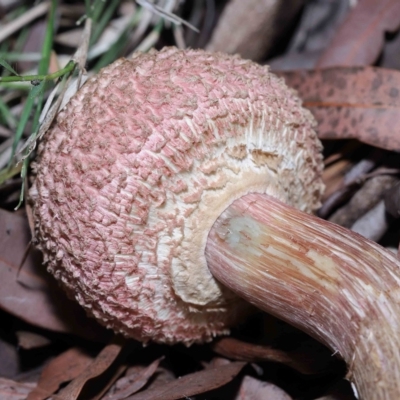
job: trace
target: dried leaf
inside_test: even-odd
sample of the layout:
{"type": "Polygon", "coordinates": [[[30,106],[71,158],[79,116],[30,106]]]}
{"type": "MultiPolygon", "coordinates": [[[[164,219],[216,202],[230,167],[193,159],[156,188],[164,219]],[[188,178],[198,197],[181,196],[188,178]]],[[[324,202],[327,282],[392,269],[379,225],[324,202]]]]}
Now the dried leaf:
{"type": "Polygon", "coordinates": [[[335,211],[335,212],[329,219],[330,221],[343,226],[349,228],[363,215],[375,206],[384,196],[384,192],[395,185],[398,180],[395,176],[387,175],[377,175],[366,181],[364,185],[358,190],[347,204],[335,211]]]}
{"type": "Polygon", "coordinates": [[[287,50],[282,54],[267,62],[274,70],[313,69],[327,45],[333,38],[338,29],[350,11],[350,0],[338,0],[336,1],[307,1],[302,11],[300,19],[290,41],[287,50]]]}
{"type": "MultiPolygon", "coordinates": [[[[20,353],[16,347],[16,346],[12,344],[0,337],[0,376],[7,378],[13,378],[22,372],[22,366],[20,362],[20,353]]],[[[2,319],[3,330],[6,323],[2,317],[2,319]]]]}
{"type": "Polygon", "coordinates": [[[379,66],[385,68],[399,70],[400,68],[400,56],[399,58],[400,50],[400,34],[398,31],[393,38],[386,38],[386,40],[379,61],[379,66]]]}
{"type": "Polygon", "coordinates": [[[17,337],[18,341],[18,346],[22,348],[27,350],[32,349],[43,347],[48,345],[52,342],[46,337],[42,335],[35,333],[27,331],[16,331],[15,333],[17,337]]]}
{"type": "Polygon", "coordinates": [[[227,365],[208,369],[186,375],[173,381],[150,389],[127,398],[126,400],[172,400],[184,398],[206,392],[215,389],[224,385],[231,381],[241,370],[246,364],[245,362],[234,362],[227,365]]]}
{"type": "Polygon", "coordinates": [[[395,218],[399,218],[400,216],[400,181],[384,194],[384,201],[386,210],[389,214],[395,218]]]}
{"type": "Polygon", "coordinates": [[[323,202],[331,195],[344,186],[343,183],[346,172],[351,168],[352,164],[350,160],[344,159],[339,159],[337,162],[333,163],[325,168],[323,172],[323,180],[326,187],[323,197],[323,202]]]}
{"type": "Polygon", "coordinates": [[[72,333],[97,341],[107,340],[109,333],[93,320],[88,318],[77,304],[69,300],[52,277],[45,270],[39,253],[33,250],[29,253],[18,276],[19,266],[23,258],[24,253],[30,241],[29,227],[26,219],[18,214],[0,210],[0,308],[12,314],[33,325],[59,332],[72,333]]]}
{"type": "Polygon", "coordinates": [[[365,237],[370,240],[378,242],[389,228],[391,221],[387,217],[385,207],[383,200],[376,205],[361,217],[352,225],[350,229],[355,232],[365,237]]]}
{"type": "MultiPolygon", "coordinates": [[[[104,385],[104,381],[102,383],[100,391],[98,385],[94,379],[90,381],[92,388],[95,388],[96,393],[87,397],[83,396],[82,397],[88,400],[98,400],[103,399],[104,394],[108,392],[110,388],[111,388],[121,375],[125,373],[128,367],[127,363],[121,363],[114,369],[106,380],[104,385]]],[[[103,374],[97,380],[103,381],[103,374]]],[[[89,392],[91,388],[89,386],[89,392]]]]}
{"type": "Polygon", "coordinates": [[[290,396],[281,389],[271,383],[261,381],[247,375],[243,380],[239,392],[235,398],[235,400],[266,400],[264,399],[273,400],[293,400],[290,396]]]}
{"type": "Polygon", "coordinates": [[[62,383],[68,382],[82,374],[85,370],[92,360],[92,358],[82,350],[78,348],[71,348],[52,360],[42,371],[39,381],[33,391],[29,393],[27,400],[43,400],[45,399],[57,391],[62,383]]]}
{"type": "Polygon", "coordinates": [[[327,365],[327,363],[316,354],[311,356],[305,352],[301,352],[297,353],[293,352],[286,352],[268,347],[244,342],[230,337],[226,337],[217,341],[212,344],[212,348],[215,352],[228,358],[242,361],[253,362],[267,361],[280,363],[288,366],[304,374],[315,374],[324,371],[333,365],[327,365]]]}
{"type": "Polygon", "coordinates": [[[122,400],[131,395],[135,393],[144,387],[148,383],[149,379],[153,376],[157,369],[164,356],[152,362],[148,367],[144,368],[137,374],[122,378],[119,383],[119,389],[116,393],[106,396],[103,400],[122,400]]]}
{"type": "Polygon", "coordinates": [[[106,346],[99,354],[93,362],[76,378],[57,395],[57,399],[62,400],[76,400],[87,381],[100,375],[106,371],[114,362],[122,350],[124,341],[116,338],[115,341],[106,346]]]}
{"type": "MultiPolygon", "coordinates": [[[[213,357],[213,359],[209,362],[208,363],[204,362],[201,364],[203,365],[205,369],[212,368],[217,368],[221,366],[230,364],[232,362],[229,359],[221,357],[213,357]]],[[[240,360],[243,361],[245,360],[240,360]]]]}
{"type": "MultiPolygon", "coordinates": [[[[174,381],[176,378],[171,370],[162,366],[159,366],[156,372],[146,386],[146,390],[159,386],[163,386],[167,383],[174,381]]],[[[128,380],[132,381],[134,379],[143,371],[144,367],[139,365],[135,365],[128,368],[124,377],[118,380],[108,393],[108,395],[112,395],[125,388],[126,381],[128,380]]]]}
{"type": "Polygon", "coordinates": [[[0,377],[0,398],[6,400],[25,400],[28,393],[34,387],[35,383],[27,382],[16,382],[12,380],[0,377]]]}
{"type": "Polygon", "coordinates": [[[221,51],[232,54],[240,54],[243,58],[255,60],[259,60],[263,59],[268,51],[276,44],[277,40],[291,25],[305,1],[301,0],[230,0],[224,9],[207,47],[207,50],[214,51],[221,51]]]}
{"type": "Polygon", "coordinates": [[[278,72],[279,75],[285,78],[287,84],[297,90],[303,101],[304,106],[310,110],[318,121],[317,132],[320,139],[348,139],[352,138],[371,145],[392,151],[400,152],[400,130],[398,122],[400,107],[400,72],[380,68],[366,67],[343,68],[339,67],[322,70],[307,71],[278,72]]]}
{"type": "Polygon", "coordinates": [[[317,68],[323,68],[335,66],[361,66],[373,64],[381,52],[383,45],[385,32],[392,32],[397,30],[400,25],[400,2],[397,0],[364,0],[359,2],[348,16],[319,60],[317,64],[317,68]]]}

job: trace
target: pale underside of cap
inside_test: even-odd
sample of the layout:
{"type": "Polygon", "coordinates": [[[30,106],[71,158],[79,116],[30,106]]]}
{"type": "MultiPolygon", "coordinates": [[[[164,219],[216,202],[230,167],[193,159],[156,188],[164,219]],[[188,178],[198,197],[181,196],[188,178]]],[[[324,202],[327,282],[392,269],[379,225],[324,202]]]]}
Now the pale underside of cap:
{"type": "Polygon", "coordinates": [[[129,60],[120,59],[89,80],[71,100],[41,144],[35,170],[35,180],[30,193],[33,200],[37,237],[49,269],[62,283],[69,294],[102,323],[116,331],[143,341],[176,342],[192,343],[211,339],[215,335],[223,333],[240,318],[246,306],[229,291],[218,284],[207,269],[204,253],[207,235],[216,219],[235,199],[252,192],[270,194],[306,212],[313,211],[318,205],[323,186],[321,182],[322,161],[320,144],[313,129],[314,121],[294,93],[264,67],[237,57],[191,50],[185,51],[169,48],[159,52],[140,54],[129,60]]]}

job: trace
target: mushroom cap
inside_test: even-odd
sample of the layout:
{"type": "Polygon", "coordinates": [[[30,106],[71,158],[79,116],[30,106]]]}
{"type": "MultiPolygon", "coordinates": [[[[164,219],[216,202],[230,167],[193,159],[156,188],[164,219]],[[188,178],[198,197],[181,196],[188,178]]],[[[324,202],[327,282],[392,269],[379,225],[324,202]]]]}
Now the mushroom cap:
{"type": "Polygon", "coordinates": [[[229,54],[167,48],[161,51],[135,55],[132,59],[119,59],[88,80],[60,114],[39,147],[30,196],[33,201],[36,236],[49,270],[88,312],[109,328],[144,342],[151,340],[168,343],[183,342],[187,344],[209,340],[216,335],[225,333],[240,318],[247,306],[227,289],[218,284],[207,268],[204,252],[208,233],[217,217],[237,198],[252,192],[269,194],[306,212],[317,209],[323,188],[321,145],[313,129],[314,120],[291,89],[265,67],[229,54]]]}

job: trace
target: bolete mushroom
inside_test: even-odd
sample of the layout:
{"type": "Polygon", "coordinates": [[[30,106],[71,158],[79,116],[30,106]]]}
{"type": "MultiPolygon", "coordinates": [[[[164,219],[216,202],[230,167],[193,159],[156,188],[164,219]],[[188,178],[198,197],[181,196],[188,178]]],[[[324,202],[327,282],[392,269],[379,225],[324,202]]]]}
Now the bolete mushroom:
{"type": "Polygon", "coordinates": [[[306,214],[318,208],[323,187],[321,145],[313,131],[314,121],[294,93],[264,67],[237,57],[192,50],[185,51],[169,48],[117,61],[89,80],[71,100],[41,144],[34,170],[35,178],[30,194],[33,200],[36,236],[49,270],[88,312],[109,328],[144,342],[151,340],[165,343],[206,341],[224,333],[247,312],[248,306],[236,293],[252,303],[298,326],[328,345],[345,359],[359,391],[365,399],[394,399],[400,393],[399,342],[399,263],[392,254],[355,234],[306,214]]]}

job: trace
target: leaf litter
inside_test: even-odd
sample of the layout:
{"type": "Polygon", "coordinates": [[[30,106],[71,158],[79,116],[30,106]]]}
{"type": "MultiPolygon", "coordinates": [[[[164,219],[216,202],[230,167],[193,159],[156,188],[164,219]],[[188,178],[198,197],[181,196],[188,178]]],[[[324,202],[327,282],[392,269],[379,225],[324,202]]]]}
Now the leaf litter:
{"type": "Polygon", "coordinates": [[[56,392],[62,383],[68,382],[76,378],[81,375],[93,360],[93,358],[80,348],[72,347],[49,362],[43,369],[36,387],[29,394],[26,400],[44,400],[56,392]]]}
{"type": "Polygon", "coordinates": [[[362,142],[391,151],[400,151],[400,130],[396,122],[398,118],[400,107],[400,72],[396,71],[372,67],[336,67],[320,70],[284,72],[279,73],[285,80],[287,84],[297,90],[306,107],[312,112],[318,122],[317,131],[320,139],[357,139],[362,142]]]}

